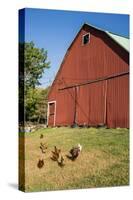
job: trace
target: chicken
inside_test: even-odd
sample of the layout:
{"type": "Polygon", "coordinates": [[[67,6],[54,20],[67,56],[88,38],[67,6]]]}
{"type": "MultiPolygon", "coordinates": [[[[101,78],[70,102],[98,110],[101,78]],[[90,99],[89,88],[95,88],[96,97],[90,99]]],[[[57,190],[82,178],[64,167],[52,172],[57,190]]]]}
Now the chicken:
{"type": "Polygon", "coordinates": [[[37,162],[37,167],[40,168],[42,168],[44,165],[44,160],[43,159],[39,159],[38,164],[37,162]]]}
{"type": "Polygon", "coordinates": [[[54,151],[52,151],[52,155],[51,159],[55,161],[58,161],[60,154],[61,150],[59,149],[57,149],[56,145],[54,148],[54,151]]]}
{"type": "Polygon", "coordinates": [[[82,149],[82,147],[79,143],[78,145],[72,148],[69,152],[71,155],[72,156],[68,155],[67,156],[68,158],[72,160],[75,160],[79,155],[82,149]]]}
{"type": "Polygon", "coordinates": [[[43,138],[43,134],[41,134],[40,137],[41,140],[43,138]]]}
{"type": "Polygon", "coordinates": [[[42,152],[42,153],[46,153],[46,151],[45,151],[47,148],[46,144],[45,144],[41,142],[40,144],[40,148],[42,152]]]}
{"type": "Polygon", "coordinates": [[[62,155],[59,162],[59,160],[58,159],[58,164],[61,168],[62,167],[66,164],[64,164],[64,159],[62,155]]]}

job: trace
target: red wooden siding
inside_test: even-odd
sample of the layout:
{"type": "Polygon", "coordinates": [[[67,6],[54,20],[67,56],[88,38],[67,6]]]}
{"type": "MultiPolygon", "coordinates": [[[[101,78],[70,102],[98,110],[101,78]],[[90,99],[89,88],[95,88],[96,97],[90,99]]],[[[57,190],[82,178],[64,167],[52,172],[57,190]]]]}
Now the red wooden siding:
{"type": "Polygon", "coordinates": [[[74,117],[74,113],[75,99],[75,95],[74,88],[70,89],[68,89],[64,91],[60,91],[58,94],[57,100],[56,115],[56,123],[57,127],[59,125],[72,125],[73,123],[74,117]]]}
{"type": "Polygon", "coordinates": [[[119,127],[125,127],[129,128],[129,75],[124,75],[126,76],[119,77],[108,81],[107,98],[107,123],[108,127],[114,127],[112,128],[119,127]]]}
{"type": "Polygon", "coordinates": [[[72,125],[75,121],[79,124],[96,125],[100,124],[104,122],[110,127],[129,127],[129,120],[128,116],[129,108],[128,100],[129,96],[128,85],[128,75],[123,77],[115,78],[105,81],[101,81],[74,88],[59,90],[59,89],[73,85],[82,83],[104,77],[108,76],[112,76],[119,73],[128,72],[129,70],[129,53],[114,41],[104,32],[96,29],[90,26],[84,25],[80,31],[69,48],[67,52],[51,88],[49,95],[49,101],[56,101],[56,118],[55,125],[72,125]],[[85,45],[82,45],[82,36],[88,32],[90,33],[90,42],[85,45]],[[117,90],[117,95],[114,94],[117,90]],[[124,107],[123,110],[120,108],[124,107]],[[123,99],[121,102],[121,97],[123,99]]]}
{"type": "Polygon", "coordinates": [[[105,124],[105,118],[104,120],[105,112],[105,82],[103,81],[95,83],[79,87],[78,91],[77,100],[77,111],[76,120],[77,124],[82,125],[82,124],[87,125],[93,125],[95,126],[99,124],[105,124]]]}
{"type": "Polygon", "coordinates": [[[49,115],[48,124],[50,126],[54,126],[54,115],[49,115]]]}

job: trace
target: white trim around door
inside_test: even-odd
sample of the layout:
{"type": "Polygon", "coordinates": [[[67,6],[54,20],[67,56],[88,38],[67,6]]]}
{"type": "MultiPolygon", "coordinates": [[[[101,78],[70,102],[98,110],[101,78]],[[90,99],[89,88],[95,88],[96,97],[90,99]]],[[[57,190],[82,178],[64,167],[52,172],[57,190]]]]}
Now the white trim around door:
{"type": "Polygon", "coordinates": [[[49,101],[48,103],[47,116],[47,125],[48,127],[49,115],[50,114],[49,111],[50,113],[49,108],[50,106],[49,105],[53,103],[55,104],[55,105],[54,109],[55,107],[54,114],[54,121],[53,126],[55,126],[56,118],[56,101],[55,100],[53,101],[49,101]]]}

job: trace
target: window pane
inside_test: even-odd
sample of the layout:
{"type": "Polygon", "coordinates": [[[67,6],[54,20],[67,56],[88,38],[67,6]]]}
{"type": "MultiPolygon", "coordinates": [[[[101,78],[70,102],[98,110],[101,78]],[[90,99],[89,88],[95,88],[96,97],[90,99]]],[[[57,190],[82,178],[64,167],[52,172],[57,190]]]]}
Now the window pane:
{"type": "Polygon", "coordinates": [[[87,34],[83,36],[83,44],[87,44],[89,41],[89,34],[87,34]]]}

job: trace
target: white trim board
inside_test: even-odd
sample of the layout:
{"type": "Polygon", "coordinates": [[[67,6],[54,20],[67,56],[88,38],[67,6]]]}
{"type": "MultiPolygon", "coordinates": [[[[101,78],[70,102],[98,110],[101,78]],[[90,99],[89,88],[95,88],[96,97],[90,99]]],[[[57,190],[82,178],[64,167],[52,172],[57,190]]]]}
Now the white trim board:
{"type": "Polygon", "coordinates": [[[55,126],[56,118],[56,101],[55,100],[53,101],[49,101],[48,103],[47,116],[47,125],[48,127],[49,115],[49,104],[54,103],[55,104],[54,117],[54,122],[53,126],[55,126]]]}

